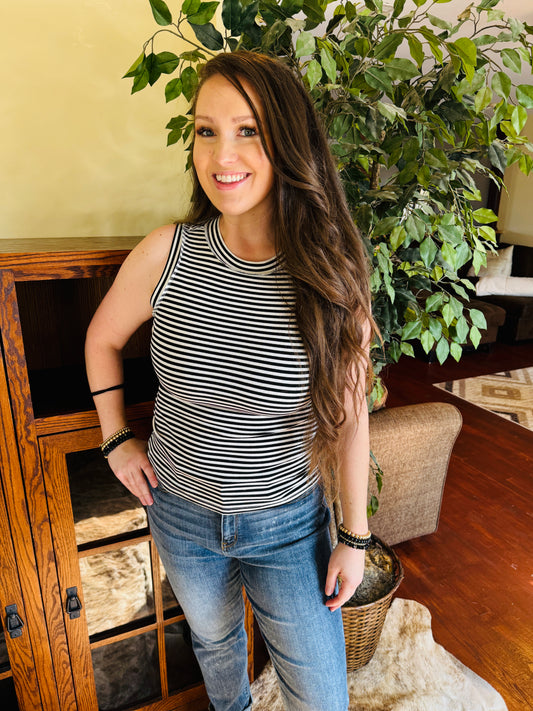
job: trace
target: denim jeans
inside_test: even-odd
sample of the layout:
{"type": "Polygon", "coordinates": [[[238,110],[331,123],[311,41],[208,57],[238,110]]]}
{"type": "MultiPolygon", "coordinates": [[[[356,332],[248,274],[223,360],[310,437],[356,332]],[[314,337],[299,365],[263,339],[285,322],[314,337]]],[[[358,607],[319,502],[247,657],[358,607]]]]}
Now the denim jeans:
{"type": "Polygon", "coordinates": [[[324,589],[331,546],[328,527],[329,511],[319,488],[290,504],[262,511],[231,515],[220,515],[168,493],[159,488],[153,489],[154,504],[148,508],[151,531],[170,582],[191,628],[193,647],[202,671],[208,695],[215,711],[243,711],[252,707],[247,672],[247,649],[242,591],[244,587],[276,671],[287,711],[348,711],[345,649],[341,611],[332,612],[326,607],[324,589]]]}

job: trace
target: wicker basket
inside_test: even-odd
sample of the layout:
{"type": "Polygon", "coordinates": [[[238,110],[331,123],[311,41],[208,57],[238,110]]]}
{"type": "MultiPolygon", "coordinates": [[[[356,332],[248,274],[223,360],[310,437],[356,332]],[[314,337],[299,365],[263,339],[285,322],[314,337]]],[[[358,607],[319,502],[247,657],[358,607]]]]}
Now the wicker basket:
{"type": "Polygon", "coordinates": [[[342,613],[346,647],[347,671],[353,671],[367,664],[373,656],[380,638],[386,615],[394,595],[404,577],[403,569],[400,560],[391,548],[374,536],[372,541],[384,550],[392,560],[394,585],[390,591],[382,597],[370,603],[358,606],[346,605],[342,608],[342,613]]]}

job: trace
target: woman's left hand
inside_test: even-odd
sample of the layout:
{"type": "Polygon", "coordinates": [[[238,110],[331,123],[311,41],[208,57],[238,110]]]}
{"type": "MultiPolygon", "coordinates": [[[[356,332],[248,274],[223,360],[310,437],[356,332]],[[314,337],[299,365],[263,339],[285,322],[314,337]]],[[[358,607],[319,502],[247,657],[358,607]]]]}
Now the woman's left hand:
{"type": "Polygon", "coordinates": [[[326,606],[333,612],[339,608],[350,599],[361,582],[364,574],[365,551],[352,548],[340,542],[332,553],[329,563],[325,590],[326,596],[330,596],[334,594],[337,581],[339,582],[339,590],[336,596],[326,601],[326,606]]]}

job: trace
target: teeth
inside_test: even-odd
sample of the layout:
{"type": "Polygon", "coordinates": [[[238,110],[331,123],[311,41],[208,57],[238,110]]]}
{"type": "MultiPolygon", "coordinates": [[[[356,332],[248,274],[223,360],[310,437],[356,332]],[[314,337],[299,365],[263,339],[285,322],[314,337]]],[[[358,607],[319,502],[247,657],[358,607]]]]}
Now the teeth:
{"type": "Polygon", "coordinates": [[[232,175],[216,174],[215,176],[217,181],[223,183],[233,183],[238,182],[245,179],[247,174],[245,173],[238,174],[230,174],[232,175]]]}

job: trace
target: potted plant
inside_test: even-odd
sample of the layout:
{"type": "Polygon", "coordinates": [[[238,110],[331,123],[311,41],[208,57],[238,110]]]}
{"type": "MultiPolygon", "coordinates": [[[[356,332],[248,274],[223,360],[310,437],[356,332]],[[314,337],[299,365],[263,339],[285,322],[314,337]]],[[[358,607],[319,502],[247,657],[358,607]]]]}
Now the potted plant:
{"type": "MultiPolygon", "coordinates": [[[[158,27],[125,77],[133,78],[132,94],[166,77],[165,100],[172,103],[181,96],[190,101],[198,82],[197,67],[214,53],[244,48],[279,56],[301,74],[325,123],[355,221],[367,243],[372,262],[373,311],[384,343],[374,345],[373,362],[377,374],[386,362],[396,362],[402,354],[414,355],[413,343],[419,342],[427,354],[433,348],[441,364],[450,355],[458,360],[467,341],[477,347],[485,321],[482,313],[468,304],[474,285],[462,275],[461,267],[472,262],[477,272],[496,245],[493,210],[471,206],[481,198],[475,177],[482,174],[500,186],[505,168],[516,162],[526,174],[533,167],[532,146],[522,132],[533,103],[533,85],[517,83],[523,67],[533,68],[532,27],[502,13],[499,0],[480,0],[467,6],[452,23],[437,16],[438,5],[450,0],[409,0],[349,2],[326,0],[187,0],[171,9],[164,0],[148,0],[158,27]]],[[[192,126],[190,114],[181,113],[168,121],[168,146],[180,141],[190,147],[192,126]]],[[[372,398],[381,397],[379,379],[372,398]]]]}

